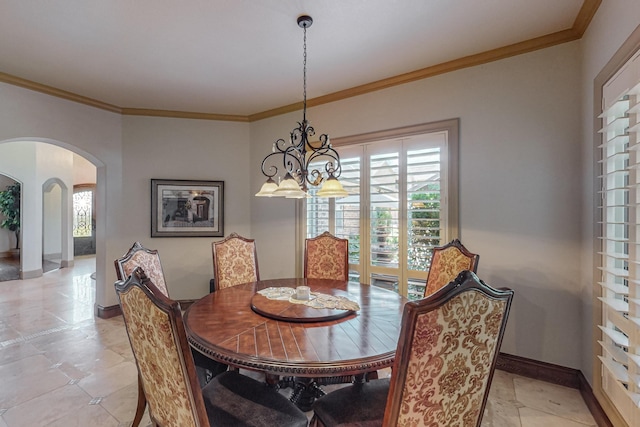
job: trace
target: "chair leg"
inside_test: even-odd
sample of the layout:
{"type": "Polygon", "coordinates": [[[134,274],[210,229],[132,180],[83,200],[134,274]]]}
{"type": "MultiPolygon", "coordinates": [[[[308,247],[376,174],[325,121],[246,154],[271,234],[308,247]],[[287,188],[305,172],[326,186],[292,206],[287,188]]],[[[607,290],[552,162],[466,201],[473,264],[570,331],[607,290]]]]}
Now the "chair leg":
{"type": "Polygon", "coordinates": [[[131,427],[138,427],[144,414],[145,409],[147,401],[142,387],[142,383],[140,378],[138,375],[138,399],[136,411],[131,427]]]}

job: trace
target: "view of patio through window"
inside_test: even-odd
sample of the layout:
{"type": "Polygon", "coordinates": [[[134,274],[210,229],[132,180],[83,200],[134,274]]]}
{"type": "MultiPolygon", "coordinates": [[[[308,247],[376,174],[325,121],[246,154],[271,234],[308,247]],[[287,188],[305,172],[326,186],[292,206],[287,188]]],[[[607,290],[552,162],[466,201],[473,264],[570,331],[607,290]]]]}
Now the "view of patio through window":
{"type": "Polygon", "coordinates": [[[349,240],[350,279],[390,289],[413,298],[422,297],[433,248],[448,240],[447,231],[446,163],[447,133],[440,131],[397,139],[372,142],[337,149],[341,155],[342,173],[340,180],[350,196],[340,199],[326,199],[315,197],[315,190],[310,191],[312,196],[306,203],[306,237],[314,237],[325,231],[349,240]]]}

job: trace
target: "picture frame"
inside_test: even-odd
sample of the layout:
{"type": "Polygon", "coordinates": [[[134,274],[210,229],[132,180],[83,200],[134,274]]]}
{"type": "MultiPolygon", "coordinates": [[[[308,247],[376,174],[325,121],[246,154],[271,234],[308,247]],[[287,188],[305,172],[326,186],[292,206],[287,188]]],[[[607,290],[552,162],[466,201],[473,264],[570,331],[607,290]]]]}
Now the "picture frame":
{"type": "Polygon", "coordinates": [[[151,179],[151,237],[224,237],[224,181],[151,179]]]}

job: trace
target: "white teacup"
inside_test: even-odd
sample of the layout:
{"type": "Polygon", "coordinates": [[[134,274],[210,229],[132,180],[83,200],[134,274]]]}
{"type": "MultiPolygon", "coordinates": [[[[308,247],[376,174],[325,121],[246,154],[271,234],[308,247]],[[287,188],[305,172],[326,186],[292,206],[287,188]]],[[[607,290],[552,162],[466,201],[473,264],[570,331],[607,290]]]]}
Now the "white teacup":
{"type": "Polygon", "coordinates": [[[310,288],[307,286],[298,286],[296,289],[296,299],[301,300],[309,300],[310,298],[310,288]]]}

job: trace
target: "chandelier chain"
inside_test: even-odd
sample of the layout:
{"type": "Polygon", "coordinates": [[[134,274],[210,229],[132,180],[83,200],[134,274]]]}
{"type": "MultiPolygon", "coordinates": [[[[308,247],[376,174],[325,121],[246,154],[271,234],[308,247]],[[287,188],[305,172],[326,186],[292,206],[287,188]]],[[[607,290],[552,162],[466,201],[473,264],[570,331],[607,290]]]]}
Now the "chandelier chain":
{"type": "Polygon", "coordinates": [[[306,104],[307,100],[306,81],[306,76],[307,54],[307,39],[306,37],[307,25],[303,25],[303,32],[304,33],[303,40],[303,120],[307,121],[306,120],[306,104]]]}

